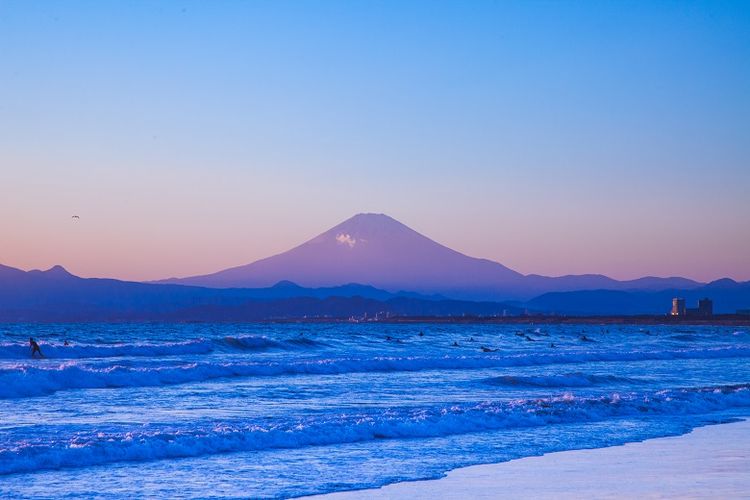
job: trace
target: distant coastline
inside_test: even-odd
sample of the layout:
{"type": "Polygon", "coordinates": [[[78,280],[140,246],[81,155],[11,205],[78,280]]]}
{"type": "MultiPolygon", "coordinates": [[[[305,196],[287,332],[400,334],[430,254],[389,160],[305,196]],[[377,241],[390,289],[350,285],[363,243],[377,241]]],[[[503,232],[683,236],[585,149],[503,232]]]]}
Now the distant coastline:
{"type": "Polygon", "coordinates": [[[492,318],[447,318],[443,317],[425,318],[391,318],[383,322],[406,323],[481,323],[504,324],[600,324],[655,325],[690,325],[701,326],[706,325],[735,326],[750,326],[750,316],[742,315],[719,315],[712,318],[677,318],[661,315],[640,315],[636,316],[515,316],[492,318]]]}
{"type": "MultiPolygon", "coordinates": [[[[697,326],[750,326],[750,316],[744,315],[717,315],[711,318],[678,318],[662,315],[610,316],[584,316],[529,315],[525,316],[488,317],[474,316],[453,317],[437,316],[424,316],[394,317],[379,319],[361,319],[355,320],[343,318],[280,318],[255,321],[251,323],[372,323],[395,324],[515,324],[523,325],[546,324],[578,324],[593,325],[597,324],[608,325],[674,325],[697,326]]],[[[218,321],[177,321],[177,323],[212,323],[218,321]]]]}
{"type": "Polygon", "coordinates": [[[669,289],[658,291],[588,290],[546,293],[527,301],[506,299],[502,301],[467,299],[410,291],[391,291],[356,283],[310,289],[285,280],[265,288],[210,288],[195,286],[128,282],[111,279],[80,278],[57,266],[45,271],[25,271],[0,265],[0,322],[109,322],[113,321],[212,322],[253,322],[278,320],[432,322],[581,323],[660,324],[687,323],[746,324],[750,319],[750,282],[719,281],[694,289],[669,289]]]}
{"type": "Polygon", "coordinates": [[[676,318],[664,315],[600,316],[523,315],[499,317],[469,316],[454,317],[442,316],[394,316],[387,318],[364,318],[356,319],[340,317],[294,317],[238,320],[234,319],[136,319],[71,319],[49,320],[0,320],[0,324],[55,324],[82,323],[86,324],[97,323],[122,324],[257,324],[326,324],[356,323],[374,324],[488,324],[529,325],[648,325],[659,326],[666,325],[679,326],[750,326],[750,315],[717,315],[711,318],[676,318]]]}

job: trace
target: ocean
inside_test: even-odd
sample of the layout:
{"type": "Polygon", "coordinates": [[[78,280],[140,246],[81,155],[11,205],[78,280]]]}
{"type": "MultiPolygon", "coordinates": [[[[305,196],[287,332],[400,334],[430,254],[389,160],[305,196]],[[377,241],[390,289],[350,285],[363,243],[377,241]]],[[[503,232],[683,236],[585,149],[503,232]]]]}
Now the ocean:
{"type": "Polygon", "coordinates": [[[601,447],[684,433],[698,426],[726,422],[750,413],[750,333],[746,327],[683,326],[421,324],[348,323],[258,324],[0,324],[0,497],[25,498],[107,497],[238,498],[290,497],[379,486],[398,481],[435,478],[456,467],[505,461],[554,451],[601,447]],[[29,336],[38,340],[45,359],[30,359],[29,336]]]}

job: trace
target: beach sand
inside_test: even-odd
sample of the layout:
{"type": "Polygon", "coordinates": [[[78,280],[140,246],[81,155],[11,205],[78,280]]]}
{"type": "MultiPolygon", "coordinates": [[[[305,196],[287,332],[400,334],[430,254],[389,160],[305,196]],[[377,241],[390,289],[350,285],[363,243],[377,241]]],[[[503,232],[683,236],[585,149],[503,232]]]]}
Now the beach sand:
{"type": "Polygon", "coordinates": [[[438,480],[396,483],[377,489],[343,492],[319,496],[328,500],[360,499],[519,498],[716,498],[726,499],[750,498],[750,420],[740,422],[702,427],[682,436],[661,438],[607,448],[559,452],[502,463],[467,467],[448,472],[446,477],[438,480]]]}

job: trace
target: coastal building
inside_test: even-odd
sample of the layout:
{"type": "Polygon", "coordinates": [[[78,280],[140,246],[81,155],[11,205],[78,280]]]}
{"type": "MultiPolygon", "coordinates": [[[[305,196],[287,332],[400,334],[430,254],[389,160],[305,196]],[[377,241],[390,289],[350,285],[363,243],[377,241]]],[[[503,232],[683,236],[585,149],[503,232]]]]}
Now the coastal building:
{"type": "Polygon", "coordinates": [[[686,307],[684,298],[672,298],[672,305],[671,316],[686,316],[686,307]]]}
{"type": "Polygon", "coordinates": [[[697,308],[686,308],[686,300],[683,298],[672,298],[672,308],[670,314],[671,316],[690,317],[713,317],[713,301],[709,298],[699,299],[697,308]]]}
{"type": "Polygon", "coordinates": [[[698,316],[709,317],[713,315],[713,303],[711,299],[707,298],[699,299],[698,312],[698,316]]]}

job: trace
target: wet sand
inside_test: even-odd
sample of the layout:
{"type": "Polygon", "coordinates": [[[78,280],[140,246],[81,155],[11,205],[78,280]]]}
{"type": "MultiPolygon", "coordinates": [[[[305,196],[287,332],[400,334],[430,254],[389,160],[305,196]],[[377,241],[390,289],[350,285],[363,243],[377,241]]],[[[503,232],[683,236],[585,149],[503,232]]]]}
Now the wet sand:
{"type": "Polygon", "coordinates": [[[446,477],[436,480],[398,483],[375,489],[336,493],[317,497],[329,500],[362,499],[544,498],[552,499],[607,498],[717,498],[725,499],[750,498],[750,420],[740,422],[702,427],[682,436],[661,438],[607,448],[559,452],[502,463],[467,467],[448,472],[446,477]]]}

